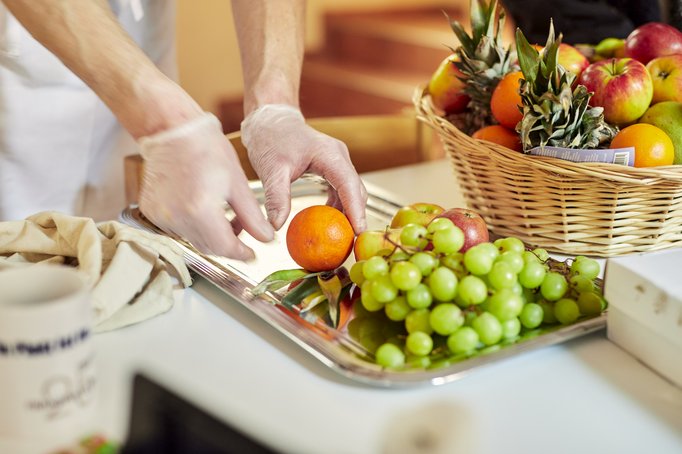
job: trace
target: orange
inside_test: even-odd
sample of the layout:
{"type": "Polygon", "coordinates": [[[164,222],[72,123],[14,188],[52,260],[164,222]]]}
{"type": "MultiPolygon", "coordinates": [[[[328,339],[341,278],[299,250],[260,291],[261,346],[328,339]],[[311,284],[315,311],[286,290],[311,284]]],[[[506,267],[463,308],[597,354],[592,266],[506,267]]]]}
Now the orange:
{"type": "Polygon", "coordinates": [[[516,151],[522,151],[522,145],[520,139],[519,134],[512,130],[500,125],[490,125],[482,128],[476,131],[471,136],[476,139],[486,140],[498,144],[516,151]]]}
{"type": "Polygon", "coordinates": [[[648,167],[672,165],[674,158],[674,145],[671,139],[664,131],[657,127],[649,124],[639,123],[627,127],[618,132],[611,143],[610,148],[618,148],[635,147],[635,167],[648,167]]]}
{"type": "Polygon", "coordinates": [[[517,71],[505,75],[499,82],[495,88],[491,97],[491,111],[494,118],[502,125],[510,129],[514,129],[523,116],[521,111],[522,101],[519,93],[520,81],[523,77],[522,71],[517,71]]]}
{"type": "Polygon", "coordinates": [[[332,270],[342,265],[352,250],[354,238],[354,231],[347,217],[340,211],[333,207],[322,205],[316,205],[305,208],[294,216],[289,225],[286,236],[286,241],[289,254],[296,263],[304,269],[312,272],[332,270]]]}

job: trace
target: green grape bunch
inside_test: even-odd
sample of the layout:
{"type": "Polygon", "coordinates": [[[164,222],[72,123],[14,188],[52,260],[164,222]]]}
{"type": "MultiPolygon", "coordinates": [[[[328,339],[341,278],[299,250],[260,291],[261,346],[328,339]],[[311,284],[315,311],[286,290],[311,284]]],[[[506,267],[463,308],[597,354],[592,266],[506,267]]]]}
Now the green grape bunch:
{"type": "Polygon", "coordinates": [[[507,237],[478,244],[463,252],[464,233],[447,218],[437,218],[427,226],[408,224],[403,228],[398,242],[393,242],[394,248],[353,264],[350,270],[350,279],[360,290],[360,298],[356,303],[355,316],[348,325],[348,332],[372,353],[378,365],[390,369],[405,370],[413,367],[428,368],[467,358],[538,334],[544,331],[600,315],[606,307],[599,279],[601,265],[592,258],[580,256],[562,262],[551,258],[545,249],[529,249],[519,238],[507,237]]]}

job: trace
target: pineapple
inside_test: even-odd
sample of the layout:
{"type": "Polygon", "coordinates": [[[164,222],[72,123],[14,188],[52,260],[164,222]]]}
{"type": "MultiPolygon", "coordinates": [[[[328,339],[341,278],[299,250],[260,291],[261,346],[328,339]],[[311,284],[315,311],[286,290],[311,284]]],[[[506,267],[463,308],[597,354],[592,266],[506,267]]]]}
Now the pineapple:
{"type": "Polygon", "coordinates": [[[558,64],[558,54],[562,36],[555,39],[553,26],[551,22],[547,43],[543,51],[539,52],[531,46],[521,31],[517,29],[516,34],[517,55],[524,78],[521,82],[520,91],[523,104],[523,120],[515,127],[520,136],[524,151],[539,146],[552,146],[570,148],[597,148],[601,145],[610,142],[618,130],[605,122],[602,107],[590,107],[588,103],[592,94],[582,85],[573,86],[575,76],[558,64]]]}
{"type": "Polygon", "coordinates": [[[511,46],[504,47],[502,40],[502,34],[505,17],[504,13],[498,6],[497,0],[471,0],[470,6],[471,36],[465,31],[463,26],[457,21],[451,21],[451,27],[460,42],[460,46],[454,51],[459,60],[455,64],[462,74],[462,78],[466,83],[464,91],[470,98],[467,112],[449,116],[450,121],[465,132],[470,134],[484,126],[496,123],[492,116],[490,108],[490,101],[492,93],[500,79],[507,73],[516,69],[512,64],[514,56],[511,46]]]}

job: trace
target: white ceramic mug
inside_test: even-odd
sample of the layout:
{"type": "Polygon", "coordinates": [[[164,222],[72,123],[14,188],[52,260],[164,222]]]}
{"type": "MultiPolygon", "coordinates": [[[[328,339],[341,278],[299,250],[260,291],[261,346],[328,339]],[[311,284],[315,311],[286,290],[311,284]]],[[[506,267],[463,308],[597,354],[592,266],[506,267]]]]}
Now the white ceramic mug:
{"type": "Polygon", "coordinates": [[[92,430],[95,419],[96,380],[91,325],[91,309],[86,282],[82,274],[74,268],[58,265],[29,265],[23,267],[0,271],[0,446],[15,452],[49,452],[73,444],[92,430]]]}

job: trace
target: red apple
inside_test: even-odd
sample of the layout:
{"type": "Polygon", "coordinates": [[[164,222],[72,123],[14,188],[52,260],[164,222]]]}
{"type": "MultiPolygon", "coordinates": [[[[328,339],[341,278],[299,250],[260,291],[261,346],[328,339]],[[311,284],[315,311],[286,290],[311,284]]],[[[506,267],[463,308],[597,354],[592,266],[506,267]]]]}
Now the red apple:
{"type": "Polygon", "coordinates": [[[364,231],[358,235],[355,241],[353,250],[354,250],[355,261],[366,260],[384,250],[392,250],[395,246],[390,242],[399,243],[401,229],[389,229],[388,232],[381,230],[368,230],[364,231]]]}
{"type": "Polygon", "coordinates": [[[584,55],[574,47],[568,44],[561,43],[559,48],[558,63],[568,71],[579,77],[584,70],[588,67],[590,63],[586,56],[584,55]]]}
{"type": "Polygon", "coordinates": [[[652,103],[657,103],[663,101],[673,101],[682,102],[682,54],[675,54],[666,56],[658,57],[650,61],[646,66],[652,78],[653,84],[653,96],[652,103]]]}
{"type": "Polygon", "coordinates": [[[428,90],[434,106],[448,113],[458,113],[465,110],[470,99],[463,91],[466,85],[461,79],[462,74],[454,63],[458,61],[458,56],[453,54],[443,60],[432,76],[429,83],[428,90]]]}
{"type": "Polygon", "coordinates": [[[604,108],[604,118],[609,123],[617,125],[625,125],[635,121],[644,114],[651,102],[653,95],[653,85],[651,77],[645,66],[638,61],[631,58],[612,58],[593,63],[584,70],[578,82],[585,86],[589,91],[594,93],[589,102],[591,106],[600,106],[604,108]]]}
{"type": "Polygon", "coordinates": [[[426,203],[415,203],[408,206],[401,207],[392,218],[390,226],[392,228],[399,228],[412,223],[427,226],[431,220],[444,211],[444,208],[436,204],[426,203]]]}
{"type": "Polygon", "coordinates": [[[436,218],[448,218],[458,227],[463,231],[465,240],[460,252],[464,252],[477,244],[489,241],[489,234],[487,225],[484,219],[475,211],[464,208],[451,208],[439,214],[436,218]]]}
{"type": "Polygon", "coordinates": [[[662,56],[682,53],[682,32],[670,25],[658,22],[652,22],[642,25],[629,34],[625,42],[625,56],[635,59],[645,64],[655,58],[662,56]]]}

